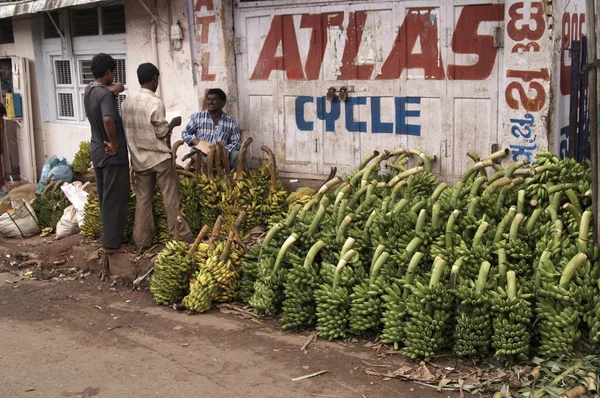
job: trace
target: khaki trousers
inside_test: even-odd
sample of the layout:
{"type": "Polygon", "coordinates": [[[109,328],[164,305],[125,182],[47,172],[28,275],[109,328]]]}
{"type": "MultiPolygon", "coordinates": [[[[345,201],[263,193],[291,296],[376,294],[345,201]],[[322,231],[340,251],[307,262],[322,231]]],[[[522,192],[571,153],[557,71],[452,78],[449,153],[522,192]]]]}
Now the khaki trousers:
{"type": "MultiPolygon", "coordinates": [[[[145,248],[152,245],[153,227],[152,202],[154,187],[158,185],[163,197],[163,203],[167,219],[170,236],[175,236],[177,221],[177,217],[181,215],[179,204],[180,199],[179,188],[179,179],[175,168],[172,159],[168,159],[151,168],[135,174],[136,194],[136,206],[135,219],[133,233],[134,242],[138,248],[145,248]]],[[[180,228],[180,238],[185,239],[191,237],[191,232],[186,222],[182,219],[183,221],[180,228]]]]}

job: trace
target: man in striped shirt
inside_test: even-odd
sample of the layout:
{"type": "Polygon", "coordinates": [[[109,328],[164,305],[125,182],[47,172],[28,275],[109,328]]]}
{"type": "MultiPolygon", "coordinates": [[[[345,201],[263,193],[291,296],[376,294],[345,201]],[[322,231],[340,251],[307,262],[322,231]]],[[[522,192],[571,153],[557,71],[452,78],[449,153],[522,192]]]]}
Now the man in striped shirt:
{"type": "Polygon", "coordinates": [[[241,144],[240,130],[236,121],[222,110],[226,103],[226,94],[220,89],[210,89],[207,94],[207,98],[208,110],[199,112],[194,114],[189,122],[182,132],[182,138],[189,146],[193,147],[192,151],[199,151],[206,155],[206,148],[211,144],[217,144],[220,140],[226,149],[232,167],[235,168],[237,164],[237,159],[241,144]]]}

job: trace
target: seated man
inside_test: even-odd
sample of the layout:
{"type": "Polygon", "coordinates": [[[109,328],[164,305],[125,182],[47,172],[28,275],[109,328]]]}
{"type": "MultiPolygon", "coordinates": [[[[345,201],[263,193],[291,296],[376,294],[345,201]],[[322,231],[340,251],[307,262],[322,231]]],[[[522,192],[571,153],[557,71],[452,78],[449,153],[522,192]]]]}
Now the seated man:
{"type": "Polygon", "coordinates": [[[206,157],[209,145],[218,143],[220,140],[227,151],[232,169],[236,167],[238,154],[241,146],[240,130],[236,121],[222,110],[226,103],[226,94],[220,89],[210,89],[207,94],[208,111],[201,111],[192,115],[191,119],[182,132],[182,137],[183,141],[193,148],[192,151],[200,152],[206,157]]]}

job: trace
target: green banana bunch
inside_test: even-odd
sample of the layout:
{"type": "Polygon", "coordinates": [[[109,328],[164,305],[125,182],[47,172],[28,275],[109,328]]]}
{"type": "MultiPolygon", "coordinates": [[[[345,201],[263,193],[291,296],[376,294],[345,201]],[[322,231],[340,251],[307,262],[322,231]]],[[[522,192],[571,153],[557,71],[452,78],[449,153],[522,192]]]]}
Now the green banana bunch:
{"type": "Polygon", "coordinates": [[[482,242],[485,232],[489,225],[486,221],[480,223],[474,238],[469,249],[464,245],[457,250],[457,255],[463,258],[463,264],[460,269],[461,275],[465,277],[466,279],[475,280],[480,273],[481,265],[482,263],[491,259],[492,257],[492,246],[488,243],[482,242]]]}
{"type": "Polygon", "coordinates": [[[406,273],[402,279],[394,278],[390,284],[386,287],[384,296],[382,294],[383,306],[383,311],[381,321],[383,325],[381,336],[382,341],[387,344],[393,344],[395,349],[397,350],[405,337],[404,331],[405,319],[407,315],[406,306],[406,301],[410,292],[410,287],[413,283],[419,263],[424,256],[422,252],[416,252],[413,256],[407,269],[406,273]]]}
{"type": "MultiPolygon", "coordinates": [[[[315,293],[315,297],[317,305],[317,331],[320,336],[327,337],[330,341],[337,338],[342,338],[347,336],[350,301],[349,289],[351,285],[346,284],[342,278],[342,274],[347,264],[357,253],[350,249],[348,252],[343,255],[335,269],[332,282],[327,281],[322,284],[315,293]]],[[[323,267],[333,267],[329,264],[323,264],[323,267]]],[[[351,280],[354,278],[350,276],[346,280],[351,280]]],[[[349,270],[351,276],[353,270],[349,270]]]]}
{"type": "Polygon", "coordinates": [[[493,326],[492,347],[495,351],[494,357],[498,360],[507,363],[512,363],[516,361],[525,360],[529,351],[530,338],[531,338],[529,327],[532,316],[531,305],[524,294],[520,294],[517,290],[517,286],[516,275],[514,271],[508,271],[506,274],[507,285],[506,290],[499,286],[496,291],[491,292],[490,301],[493,317],[493,326]]]}
{"type": "Polygon", "coordinates": [[[371,265],[370,278],[353,287],[353,292],[350,296],[350,307],[348,323],[350,333],[356,335],[363,335],[379,329],[381,314],[382,301],[381,297],[384,291],[383,289],[384,283],[382,279],[378,278],[378,273],[381,268],[390,257],[389,252],[383,252],[374,258],[371,265]]]}
{"type": "Polygon", "coordinates": [[[428,362],[447,342],[448,325],[450,320],[450,312],[453,302],[451,293],[444,284],[440,282],[447,262],[438,256],[434,262],[432,273],[428,287],[417,281],[410,286],[412,294],[406,302],[407,317],[405,323],[404,353],[410,359],[422,358],[428,362]]]}
{"type": "Polygon", "coordinates": [[[79,174],[86,174],[88,170],[91,166],[91,145],[89,141],[84,141],[79,144],[79,150],[75,155],[72,164],[73,172],[79,174]]]}
{"type": "Polygon", "coordinates": [[[533,273],[533,253],[534,251],[527,242],[526,237],[519,237],[518,231],[520,225],[524,218],[524,214],[518,213],[513,219],[511,225],[509,235],[504,234],[504,239],[496,244],[496,249],[503,249],[506,251],[508,260],[508,268],[516,273],[519,278],[530,278],[533,273]]]}
{"type": "Polygon", "coordinates": [[[460,284],[456,289],[455,293],[459,304],[457,312],[455,335],[454,351],[457,355],[472,358],[478,358],[483,357],[487,354],[491,339],[492,333],[492,324],[488,294],[484,291],[490,268],[490,263],[484,260],[481,264],[476,283],[469,279],[467,283],[460,284]]]}
{"type": "Polygon", "coordinates": [[[81,234],[85,237],[91,239],[99,239],[101,232],[101,228],[100,213],[99,204],[97,196],[93,193],[89,193],[87,196],[87,200],[84,206],[84,218],[83,223],[81,229],[81,234]]]}
{"type": "Polygon", "coordinates": [[[154,244],[160,243],[164,243],[172,239],[171,235],[170,235],[165,211],[164,208],[163,196],[158,187],[156,187],[154,193],[152,201],[153,213],[154,220],[153,239],[154,244]]]}
{"type": "Polygon", "coordinates": [[[525,189],[528,197],[539,202],[542,207],[546,207],[549,202],[549,197],[547,187],[556,183],[559,181],[561,172],[560,159],[548,151],[541,151],[536,154],[536,157],[532,165],[533,175],[526,180],[525,185],[525,189]]]}
{"type": "Polygon", "coordinates": [[[283,314],[282,319],[282,326],[284,330],[295,329],[303,327],[310,327],[316,323],[316,305],[314,295],[314,291],[317,285],[318,275],[314,262],[315,258],[319,252],[325,245],[324,241],[319,240],[310,248],[303,264],[298,257],[292,261],[292,266],[287,273],[284,291],[285,298],[282,307],[283,314]]]}
{"type": "Polygon", "coordinates": [[[129,243],[133,243],[133,230],[135,218],[136,200],[136,194],[133,185],[130,190],[130,194],[127,211],[126,220],[124,231],[124,242],[129,243]]]}
{"type": "Polygon", "coordinates": [[[187,172],[178,171],[179,175],[180,205],[181,211],[190,229],[194,233],[198,233],[203,226],[201,214],[202,212],[197,196],[200,189],[198,185],[198,180],[195,175],[187,172]]]}
{"type": "Polygon", "coordinates": [[[40,228],[50,228],[55,229],[63,214],[65,209],[69,206],[70,203],[60,188],[64,181],[51,181],[52,175],[50,175],[48,179],[49,182],[41,195],[37,196],[30,204],[36,215],[40,228]]]}
{"type": "Polygon", "coordinates": [[[573,345],[580,339],[579,325],[581,317],[581,291],[572,280],[578,268],[587,260],[587,256],[583,253],[576,254],[563,269],[562,274],[558,274],[550,258],[550,252],[545,252],[540,260],[538,268],[540,284],[536,292],[536,309],[540,335],[540,344],[539,351],[541,355],[564,354],[569,354],[573,352],[573,345]],[[558,282],[557,275],[561,276],[558,282]]]}
{"type": "Polygon", "coordinates": [[[259,276],[259,265],[263,259],[275,258],[281,245],[277,246],[275,237],[280,234],[285,227],[285,223],[276,223],[270,228],[263,241],[252,246],[249,251],[242,259],[241,268],[240,297],[244,302],[249,302],[254,293],[254,285],[259,276]]]}
{"type": "Polygon", "coordinates": [[[154,300],[157,304],[170,305],[180,302],[182,298],[187,295],[189,287],[189,283],[193,261],[191,256],[194,253],[189,253],[187,245],[183,242],[174,240],[166,242],[164,249],[157,255],[154,264],[154,272],[150,281],[150,290],[153,295],[154,300]]]}
{"type": "Polygon", "coordinates": [[[298,235],[292,233],[280,248],[276,260],[271,257],[262,257],[259,266],[258,278],[255,283],[254,288],[254,293],[249,302],[258,314],[262,316],[274,316],[278,314],[283,300],[283,286],[287,270],[281,266],[282,261],[288,251],[298,238],[298,235]]]}

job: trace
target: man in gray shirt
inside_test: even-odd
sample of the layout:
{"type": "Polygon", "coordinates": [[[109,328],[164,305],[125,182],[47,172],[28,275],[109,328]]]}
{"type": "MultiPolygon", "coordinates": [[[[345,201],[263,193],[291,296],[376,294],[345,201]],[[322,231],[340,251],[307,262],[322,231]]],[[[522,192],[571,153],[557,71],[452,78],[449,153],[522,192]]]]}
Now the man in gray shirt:
{"type": "Polygon", "coordinates": [[[116,94],[123,90],[123,84],[113,85],[114,71],[116,67],[116,61],[109,55],[101,53],[93,57],[91,67],[95,80],[86,87],[84,95],[84,104],[86,115],[90,123],[92,135],[91,140],[91,151],[92,161],[96,176],[96,181],[102,227],[102,246],[106,254],[121,250],[130,190],[129,165],[127,145],[122,123],[117,106],[116,94]]]}

